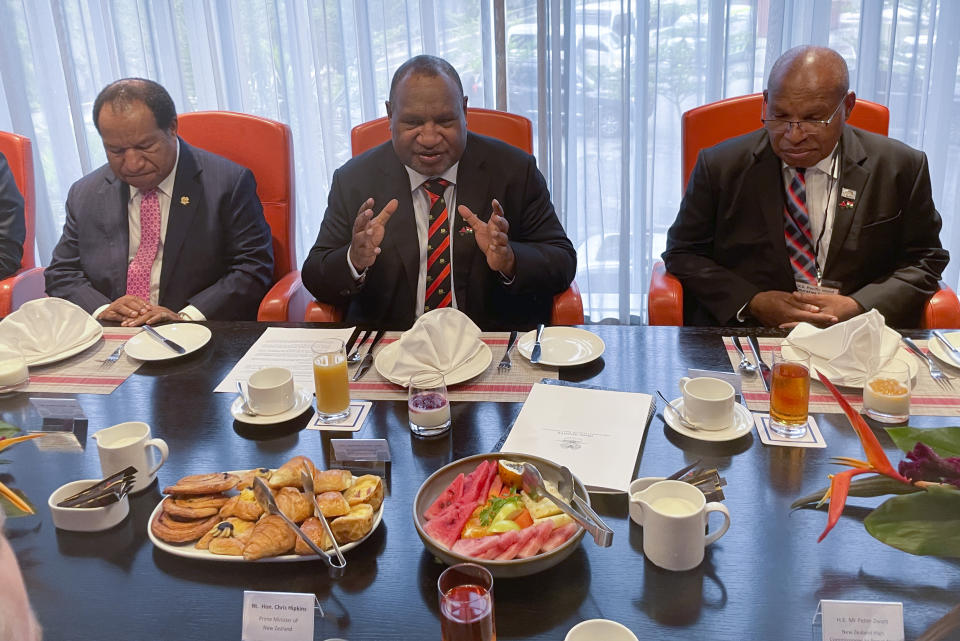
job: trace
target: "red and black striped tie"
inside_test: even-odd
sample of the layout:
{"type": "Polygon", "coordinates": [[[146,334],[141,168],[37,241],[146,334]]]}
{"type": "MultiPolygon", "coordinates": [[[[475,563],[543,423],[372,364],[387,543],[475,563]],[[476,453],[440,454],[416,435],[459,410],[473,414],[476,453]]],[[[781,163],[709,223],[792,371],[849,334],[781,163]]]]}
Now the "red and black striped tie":
{"type": "Polygon", "coordinates": [[[787,190],[786,197],[784,233],[789,258],[796,280],[816,284],[816,257],[808,213],[805,189],[805,168],[796,168],[794,177],[787,190]]]}
{"type": "Polygon", "coordinates": [[[445,190],[451,183],[443,178],[433,178],[422,183],[430,200],[427,254],[427,268],[424,311],[426,312],[451,305],[452,300],[451,285],[452,281],[450,266],[451,259],[448,209],[444,197],[445,190]]]}

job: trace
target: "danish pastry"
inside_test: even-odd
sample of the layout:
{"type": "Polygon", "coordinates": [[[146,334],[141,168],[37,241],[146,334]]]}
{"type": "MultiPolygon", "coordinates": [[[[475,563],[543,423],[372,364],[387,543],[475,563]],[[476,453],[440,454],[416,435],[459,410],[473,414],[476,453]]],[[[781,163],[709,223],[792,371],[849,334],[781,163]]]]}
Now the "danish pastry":
{"type": "Polygon", "coordinates": [[[203,519],[180,521],[161,510],[151,523],[151,530],[153,534],[162,540],[171,543],[184,543],[198,539],[220,520],[216,515],[203,519]]]}
{"type": "Polygon", "coordinates": [[[372,529],[374,510],[369,504],[363,503],[352,507],[349,514],[336,518],[330,523],[331,529],[338,543],[345,543],[361,539],[372,529]]]}
{"type": "Polygon", "coordinates": [[[218,523],[202,536],[195,546],[198,549],[208,549],[212,553],[224,555],[240,556],[246,543],[250,539],[255,523],[233,517],[218,523]]]}
{"type": "Polygon", "coordinates": [[[222,507],[219,512],[219,516],[223,519],[231,517],[238,517],[245,520],[256,521],[263,513],[263,509],[257,502],[254,494],[251,489],[244,489],[240,494],[230,497],[222,507]]]}
{"type": "Polygon", "coordinates": [[[350,512],[351,506],[341,492],[324,492],[315,497],[321,512],[324,517],[331,518],[345,515],[350,512]]]}
{"type": "Polygon", "coordinates": [[[235,487],[240,480],[237,476],[226,473],[212,473],[187,476],[181,479],[171,486],[166,487],[163,492],[169,495],[203,495],[220,493],[235,487]]]}
{"type": "Polygon", "coordinates": [[[240,480],[237,486],[237,490],[241,490],[253,487],[253,479],[257,477],[263,478],[265,481],[269,479],[273,472],[270,468],[261,467],[241,472],[235,472],[234,474],[238,476],[240,480]]]}
{"type": "Polygon", "coordinates": [[[204,518],[218,514],[220,509],[230,498],[221,494],[216,495],[205,495],[193,497],[169,497],[163,500],[163,510],[173,516],[184,519],[191,519],[204,518]]]}
{"type": "Polygon", "coordinates": [[[349,470],[333,469],[331,470],[317,471],[314,475],[314,491],[318,494],[325,492],[333,491],[340,492],[352,486],[353,480],[352,474],[349,470]]]}
{"type": "Polygon", "coordinates": [[[372,507],[374,511],[378,510],[383,501],[383,487],[380,477],[373,475],[363,475],[355,480],[352,486],[343,491],[343,496],[350,505],[353,506],[363,503],[368,503],[372,507]]]}

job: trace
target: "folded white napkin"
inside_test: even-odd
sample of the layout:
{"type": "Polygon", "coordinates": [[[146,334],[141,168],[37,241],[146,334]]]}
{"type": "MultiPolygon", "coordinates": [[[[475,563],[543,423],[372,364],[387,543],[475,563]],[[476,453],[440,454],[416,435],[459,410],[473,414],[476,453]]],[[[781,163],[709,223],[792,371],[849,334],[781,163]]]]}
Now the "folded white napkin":
{"type": "Polygon", "coordinates": [[[76,348],[93,340],[102,334],[102,328],[96,320],[77,305],[63,299],[55,298],[42,298],[27,302],[0,322],[0,344],[22,353],[28,365],[41,361],[76,348]]]}
{"type": "Polygon", "coordinates": [[[396,343],[381,351],[377,358],[377,369],[386,377],[394,381],[407,381],[412,374],[423,371],[435,371],[447,374],[461,366],[474,356],[484,347],[480,337],[480,330],[464,313],[452,308],[442,308],[425,313],[419,317],[408,331],[404,332],[396,343]]]}
{"type": "Polygon", "coordinates": [[[885,360],[892,358],[898,351],[900,334],[885,325],[884,317],[874,308],[868,312],[824,329],[820,329],[808,323],[801,323],[794,328],[783,343],[798,347],[810,353],[812,366],[826,375],[833,383],[841,385],[863,385],[870,358],[881,357],[885,360]]]}

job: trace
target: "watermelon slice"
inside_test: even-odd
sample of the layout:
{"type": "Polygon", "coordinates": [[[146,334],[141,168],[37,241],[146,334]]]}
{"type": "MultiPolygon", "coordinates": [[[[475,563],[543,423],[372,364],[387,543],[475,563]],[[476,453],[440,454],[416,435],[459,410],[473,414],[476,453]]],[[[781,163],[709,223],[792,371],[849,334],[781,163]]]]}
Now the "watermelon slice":
{"type": "Polygon", "coordinates": [[[423,529],[429,536],[449,550],[458,539],[465,523],[470,517],[476,505],[462,500],[455,503],[444,510],[434,518],[424,524],[423,529]]]}
{"type": "Polygon", "coordinates": [[[487,482],[488,461],[482,461],[472,473],[465,478],[462,496],[464,500],[472,502],[475,505],[479,502],[485,491],[489,489],[487,482]]]}
{"type": "Polygon", "coordinates": [[[546,553],[554,550],[559,547],[578,531],[580,527],[577,523],[571,522],[553,530],[549,537],[543,544],[541,548],[541,552],[546,553]]]}
{"type": "Polygon", "coordinates": [[[553,529],[551,522],[542,522],[524,530],[522,532],[532,531],[532,535],[527,543],[520,548],[517,555],[520,558],[527,558],[536,555],[552,533],[553,529]]]}
{"type": "Polygon", "coordinates": [[[430,520],[436,517],[444,510],[457,501],[463,495],[464,480],[464,476],[461,472],[437,498],[425,512],[423,516],[426,520],[430,520]]]}

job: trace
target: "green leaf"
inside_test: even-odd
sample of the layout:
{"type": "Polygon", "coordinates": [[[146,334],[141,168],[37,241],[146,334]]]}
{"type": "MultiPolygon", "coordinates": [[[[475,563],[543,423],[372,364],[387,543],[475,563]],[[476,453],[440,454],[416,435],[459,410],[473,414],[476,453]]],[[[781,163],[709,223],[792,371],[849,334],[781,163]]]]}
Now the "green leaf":
{"type": "Polygon", "coordinates": [[[951,557],[960,557],[960,536],[956,536],[960,528],[960,490],[934,486],[923,492],[891,498],[866,517],[864,524],[868,532],[883,543],[912,554],[951,557]]]}
{"type": "MultiPolygon", "coordinates": [[[[13,518],[31,515],[30,513],[22,511],[12,503],[5,496],[0,496],[0,508],[8,517],[13,518]]],[[[29,506],[36,511],[36,506],[28,499],[24,493],[17,489],[11,488],[13,492],[19,496],[29,506]]]]}
{"type": "Polygon", "coordinates": [[[0,420],[0,438],[10,437],[16,435],[20,430],[19,428],[9,423],[0,420]]]}
{"type": "Polygon", "coordinates": [[[940,457],[960,457],[960,427],[922,428],[906,427],[889,427],[885,429],[899,449],[906,453],[912,451],[918,441],[931,447],[940,457]]]}
{"type": "MultiPolygon", "coordinates": [[[[922,491],[922,488],[900,482],[882,475],[876,475],[853,480],[850,485],[849,496],[858,497],[872,497],[890,494],[908,494],[922,491]]],[[[826,487],[819,491],[797,499],[791,505],[791,510],[807,506],[815,506],[823,496],[827,489],[826,487]]]]}

